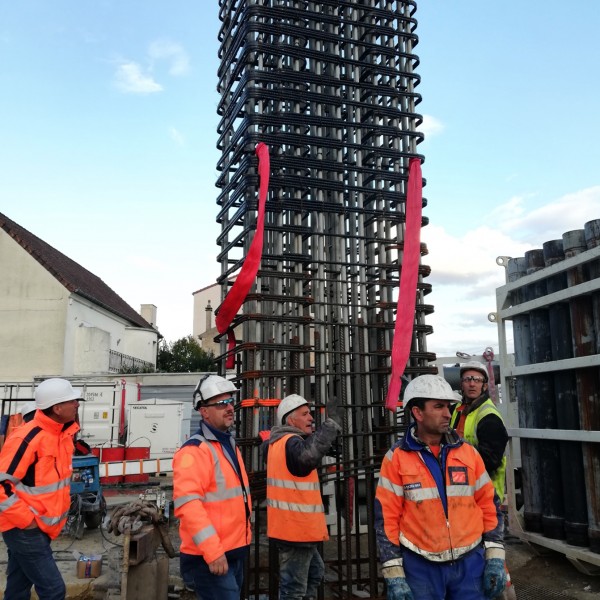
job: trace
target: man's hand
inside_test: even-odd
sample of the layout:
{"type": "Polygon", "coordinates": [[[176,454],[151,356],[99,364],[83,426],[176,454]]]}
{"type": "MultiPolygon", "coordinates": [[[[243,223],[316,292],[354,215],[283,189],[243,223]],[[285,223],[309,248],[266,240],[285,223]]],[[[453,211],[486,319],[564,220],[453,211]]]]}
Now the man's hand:
{"type": "Polygon", "coordinates": [[[502,593],[506,585],[506,573],[503,560],[499,558],[491,558],[486,560],[484,571],[484,591],[487,598],[495,598],[502,593]]]}
{"type": "Polygon", "coordinates": [[[382,566],[382,573],[386,582],[387,592],[387,600],[414,600],[414,597],[405,577],[402,558],[396,558],[385,562],[382,566]]]}
{"type": "Polygon", "coordinates": [[[415,600],[405,577],[395,577],[393,578],[386,578],[385,580],[387,587],[387,600],[415,600]]]}
{"type": "Polygon", "coordinates": [[[342,427],[345,409],[339,406],[338,400],[336,396],[331,396],[328,400],[326,404],[326,409],[327,417],[331,419],[336,422],[336,424],[342,427]]]}
{"type": "Polygon", "coordinates": [[[212,562],[208,563],[209,571],[214,575],[219,576],[226,575],[228,571],[228,563],[225,554],[224,554],[212,562]]]}

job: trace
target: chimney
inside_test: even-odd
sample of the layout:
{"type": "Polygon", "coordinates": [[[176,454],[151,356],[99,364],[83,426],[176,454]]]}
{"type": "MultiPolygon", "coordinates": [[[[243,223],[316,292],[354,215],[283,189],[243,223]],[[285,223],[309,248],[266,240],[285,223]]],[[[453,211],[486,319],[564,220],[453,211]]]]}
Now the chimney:
{"type": "Polygon", "coordinates": [[[212,310],[213,310],[209,298],[207,306],[205,307],[206,315],[206,327],[205,331],[209,331],[212,327],[212,310]]]}
{"type": "Polygon", "coordinates": [[[140,310],[141,315],[152,327],[156,329],[157,307],[152,304],[142,304],[140,310]]]}

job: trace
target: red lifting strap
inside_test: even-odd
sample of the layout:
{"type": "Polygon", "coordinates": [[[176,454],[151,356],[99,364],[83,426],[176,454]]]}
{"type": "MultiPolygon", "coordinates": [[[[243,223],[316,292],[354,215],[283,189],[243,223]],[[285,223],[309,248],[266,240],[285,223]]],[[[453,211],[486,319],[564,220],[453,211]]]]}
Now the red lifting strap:
{"type": "Polygon", "coordinates": [[[407,364],[412,343],[412,336],[415,319],[415,311],[418,273],[420,258],[420,239],[422,208],[422,177],[420,159],[412,158],[409,162],[409,174],[406,199],[405,232],[404,236],[403,257],[400,278],[400,284],[391,357],[391,377],[386,400],[386,409],[393,411],[397,409],[401,388],[401,378],[407,364]]]}
{"type": "Polygon", "coordinates": [[[235,357],[233,351],[235,347],[235,332],[229,327],[244,301],[254,282],[259,268],[262,256],[264,227],[264,215],[269,183],[270,161],[268,146],[260,141],[256,148],[256,153],[258,157],[258,171],[260,180],[258,213],[255,234],[241,269],[232,287],[216,312],[216,327],[221,335],[227,331],[228,339],[228,355],[226,361],[226,368],[231,370],[234,366],[235,357]]]}

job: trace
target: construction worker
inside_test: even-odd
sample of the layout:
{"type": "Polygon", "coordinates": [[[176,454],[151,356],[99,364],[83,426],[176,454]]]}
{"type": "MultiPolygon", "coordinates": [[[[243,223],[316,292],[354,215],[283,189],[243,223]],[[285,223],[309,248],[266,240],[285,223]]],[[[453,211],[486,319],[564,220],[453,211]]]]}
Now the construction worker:
{"type": "Polygon", "coordinates": [[[488,378],[487,371],[484,365],[476,361],[470,361],[460,366],[460,376],[462,396],[462,402],[455,410],[452,416],[451,425],[458,433],[477,448],[482,457],[488,473],[493,483],[501,503],[504,499],[505,485],[506,458],[504,454],[508,440],[508,434],[501,415],[488,394],[488,378]]]}
{"type": "MultiPolygon", "coordinates": [[[[506,458],[504,454],[508,438],[507,431],[500,413],[489,396],[488,389],[488,374],[485,366],[477,361],[470,361],[460,365],[460,377],[462,397],[462,403],[454,410],[451,421],[451,427],[455,429],[459,435],[476,447],[483,459],[487,471],[493,483],[497,496],[497,502],[500,506],[504,500],[505,486],[506,458]]],[[[516,597],[508,575],[507,587],[502,597],[508,600],[516,597]]]]}
{"type": "Polygon", "coordinates": [[[387,453],[382,462],[375,504],[375,527],[388,600],[481,600],[498,596],[505,586],[504,555],[501,530],[494,501],[494,489],[479,453],[450,429],[450,408],[457,400],[448,383],[439,375],[422,375],[409,382],[404,394],[405,410],[415,419],[404,435],[387,453]]]}
{"type": "Polygon", "coordinates": [[[35,401],[25,402],[20,411],[24,423],[30,422],[34,417],[37,409],[35,401]]]}
{"type": "Polygon", "coordinates": [[[61,600],[65,598],[66,587],[53,557],[50,542],[59,535],[65,524],[70,504],[70,480],[72,472],[73,437],[79,429],[76,420],[81,394],[81,389],[74,389],[68,380],[53,378],[40,382],[35,391],[36,412],[33,420],[15,429],[0,452],[0,530],[8,550],[7,581],[4,597],[8,600],[29,598],[32,584],[40,600],[61,600]]]}
{"type": "Polygon", "coordinates": [[[324,563],[318,551],[318,544],[328,539],[328,534],[317,468],[328,451],[341,428],[333,419],[329,418],[313,433],[313,419],[308,400],[297,394],[291,394],[284,398],[278,406],[276,415],[277,423],[272,429],[267,448],[267,535],[278,547],[280,568],[279,600],[307,600],[315,598],[324,574],[324,563]]]}
{"type": "Polygon", "coordinates": [[[234,421],[234,405],[237,389],[233,383],[217,375],[206,375],[200,379],[193,396],[195,408],[201,415],[200,429],[175,453],[173,464],[174,501],[175,515],[180,520],[180,566],[183,579],[194,587],[198,599],[205,600],[239,600],[243,582],[244,565],[251,539],[251,502],[248,479],[242,458],[230,431],[234,421]]]}

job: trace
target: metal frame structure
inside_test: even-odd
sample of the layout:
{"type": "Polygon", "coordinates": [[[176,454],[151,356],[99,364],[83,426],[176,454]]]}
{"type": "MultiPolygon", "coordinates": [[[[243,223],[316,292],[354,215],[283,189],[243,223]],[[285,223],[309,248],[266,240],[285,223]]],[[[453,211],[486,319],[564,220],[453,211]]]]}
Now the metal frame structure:
{"type": "MultiPolygon", "coordinates": [[[[521,303],[515,303],[515,294],[533,284],[600,260],[600,247],[596,247],[508,283],[496,290],[497,312],[490,314],[489,318],[498,325],[500,371],[502,388],[507,394],[507,401],[499,406],[508,425],[509,441],[507,452],[507,494],[509,514],[509,528],[511,533],[523,540],[561,553],[583,572],[589,573],[594,570],[591,566],[600,567],[600,554],[585,548],[572,545],[562,540],[550,538],[538,533],[525,530],[524,514],[516,508],[516,490],[514,468],[520,466],[514,459],[521,454],[521,440],[547,440],[570,441],[595,444],[600,442],[600,431],[556,429],[546,429],[519,427],[510,411],[511,403],[517,402],[513,383],[515,378],[543,374],[600,367],[600,353],[573,358],[516,366],[508,350],[506,325],[516,317],[591,294],[600,290],[600,277],[521,303]]],[[[499,257],[496,262],[502,267],[508,267],[508,257],[499,257]]]]}
{"type": "MultiPolygon", "coordinates": [[[[218,201],[220,282],[224,298],[248,251],[256,224],[258,180],[255,146],[261,141],[270,148],[271,171],[262,260],[257,279],[233,325],[239,342],[235,350],[236,374],[245,403],[239,412],[240,441],[251,476],[256,508],[254,574],[247,596],[265,589],[259,573],[266,570],[258,541],[263,529],[264,469],[257,450],[257,428],[270,426],[277,400],[290,393],[299,393],[314,402],[320,420],[325,414],[325,406],[335,398],[345,414],[336,467],[330,469],[330,479],[335,480],[331,521],[336,520],[338,550],[332,564],[339,577],[333,585],[338,596],[349,597],[353,587],[369,588],[372,597],[377,597],[378,577],[373,522],[373,499],[381,458],[401,430],[394,415],[383,409],[390,372],[390,358],[403,250],[408,164],[423,136],[417,129],[423,118],[415,111],[418,104],[415,1],[394,0],[220,0],[219,128],[218,201]]],[[[424,301],[431,286],[423,281],[431,270],[422,264],[419,273],[412,348],[406,374],[436,373],[428,363],[436,357],[426,349],[426,316],[434,309],[424,301]]],[[[269,583],[269,597],[276,597],[273,579],[269,583]]],[[[221,365],[227,355],[223,339],[221,365]]],[[[421,256],[427,255],[427,247],[421,244],[421,256]]]]}

